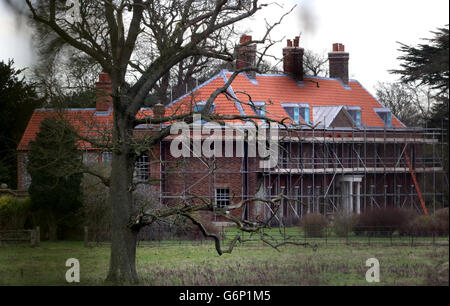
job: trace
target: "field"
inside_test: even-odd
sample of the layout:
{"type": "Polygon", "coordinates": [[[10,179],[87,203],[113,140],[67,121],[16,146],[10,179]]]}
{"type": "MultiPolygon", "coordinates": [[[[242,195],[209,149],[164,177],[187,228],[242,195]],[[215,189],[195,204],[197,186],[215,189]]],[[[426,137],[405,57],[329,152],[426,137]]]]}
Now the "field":
{"type": "MultiPolygon", "coordinates": [[[[366,282],[365,275],[369,268],[365,266],[366,260],[374,257],[380,261],[380,282],[375,285],[448,285],[449,269],[449,252],[448,245],[408,246],[392,246],[388,243],[375,245],[320,244],[316,251],[309,247],[297,246],[285,246],[280,248],[281,253],[270,247],[260,244],[237,246],[232,254],[218,256],[212,244],[196,242],[192,244],[170,244],[140,243],[137,252],[137,268],[143,285],[374,285],[366,282]]],[[[69,258],[77,258],[80,262],[81,285],[102,285],[108,268],[109,248],[107,244],[94,247],[84,248],[82,242],[42,242],[40,247],[34,248],[27,246],[0,246],[0,285],[68,285],[65,280],[66,267],[64,262],[69,258]]]]}

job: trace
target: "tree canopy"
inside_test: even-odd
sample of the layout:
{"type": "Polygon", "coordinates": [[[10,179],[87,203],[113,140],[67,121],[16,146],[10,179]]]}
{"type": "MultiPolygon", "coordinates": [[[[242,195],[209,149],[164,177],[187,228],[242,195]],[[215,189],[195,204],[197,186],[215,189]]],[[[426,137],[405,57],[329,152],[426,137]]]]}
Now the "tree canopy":
{"type": "Polygon", "coordinates": [[[1,169],[0,183],[6,183],[14,189],[16,185],[17,162],[16,155],[16,149],[21,137],[32,114],[34,109],[42,103],[35,92],[33,84],[28,83],[22,75],[24,70],[14,69],[14,60],[9,60],[7,63],[0,61],[0,168],[1,169]]]}
{"type": "MultiPolygon", "coordinates": [[[[70,13],[73,8],[65,6],[65,1],[45,0],[24,0],[25,8],[19,7],[19,11],[37,26],[42,27],[61,42],[80,54],[87,57],[110,76],[113,107],[113,118],[111,144],[107,149],[102,143],[91,141],[94,146],[112,152],[112,167],[110,175],[101,179],[109,188],[112,213],[111,256],[107,281],[137,283],[138,279],[135,262],[137,235],[140,229],[158,219],[178,215],[190,220],[201,229],[205,237],[215,238],[217,253],[232,252],[222,250],[217,236],[208,234],[202,224],[195,219],[191,213],[198,211],[216,211],[214,201],[209,199],[201,204],[190,206],[183,202],[179,208],[167,207],[159,211],[142,212],[134,205],[133,194],[138,184],[133,179],[136,161],[144,153],[150,151],[169,135],[172,122],[179,121],[188,124],[193,123],[193,111],[163,117],[135,118],[139,111],[146,104],[148,97],[153,95],[163,100],[170,79],[180,75],[177,71],[182,71],[188,82],[192,81],[189,67],[201,66],[204,61],[225,61],[231,63],[236,60],[235,50],[252,45],[256,46],[257,60],[245,67],[236,69],[224,86],[216,89],[207,99],[201,116],[210,121],[262,119],[268,122],[275,121],[265,116],[225,115],[211,115],[214,101],[220,95],[227,96],[229,86],[240,73],[258,70],[269,48],[275,43],[269,34],[293,8],[273,23],[266,21],[266,31],[260,38],[237,42],[242,33],[242,28],[238,28],[239,22],[250,18],[263,8],[277,3],[267,4],[257,0],[219,0],[215,1],[193,0],[160,0],[156,1],[136,0],[84,0],[78,2],[77,18],[71,18],[70,13]],[[135,127],[142,124],[157,124],[164,127],[142,139],[133,139],[135,127]],[[152,217],[154,213],[158,214],[157,218],[152,217]]],[[[230,218],[243,230],[257,232],[258,226],[222,212],[226,218],[230,218]]],[[[243,206],[243,202],[232,208],[237,209],[243,206]]],[[[6,0],[13,5],[16,1],[6,0]]],[[[249,103],[242,101],[235,103],[249,103]]]]}
{"type": "Polygon", "coordinates": [[[40,131],[36,136],[35,141],[31,142],[28,157],[27,168],[31,176],[32,180],[29,190],[31,198],[31,205],[33,210],[42,212],[47,220],[50,232],[50,237],[52,240],[56,239],[56,229],[63,218],[76,211],[81,207],[81,187],[80,187],[82,176],[80,169],[82,161],[82,155],[76,144],[76,134],[73,128],[63,119],[49,117],[43,120],[40,127],[40,131]]]}
{"type": "Polygon", "coordinates": [[[401,80],[406,83],[417,82],[423,84],[430,85],[441,91],[448,91],[449,87],[449,30],[448,25],[446,27],[437,29],[437,31],[432,32],[435,36],[426,40],[428,43],[415,46],[411,46],[401,43],[400,51],[405,54],[397,58],[402,61],[401,65],[402,69],[392,70],[392,72],[401,75],[401,80]]]}
{"type": "Polygon", "coordinates": [[[444,28],[439,28],[435,31],[431,32],[434,36],[425,40],[427,43],[411,46],[401,43],[400,51],[405,53],[397,59],[402,60],[401,69],[391,70],[391,73],[399,74],[400,78],[403,83],[417,86],[429,86],[433,90],[432,97],[435,101],[427,125],[431,127],[448,127],[449,89],[449,29],[447,24],[444,28]]]}

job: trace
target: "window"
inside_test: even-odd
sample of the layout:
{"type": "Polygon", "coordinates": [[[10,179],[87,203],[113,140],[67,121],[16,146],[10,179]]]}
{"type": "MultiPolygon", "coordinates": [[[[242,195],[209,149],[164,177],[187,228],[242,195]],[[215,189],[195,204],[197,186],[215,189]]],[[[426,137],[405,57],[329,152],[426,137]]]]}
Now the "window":
{"type": "Polygon", "coordinates": [[[110,163],[112,160],[112,152],[103,152],[102,155],[102,163],[110,163]]]}
{"type": "Polygon", "coordinates": [[[195,104],[194,111],[196,113],[201,113],[203,110],[205,106],[205,104],[197,104],[196,106],[195,104]]]}
{"type": "Polygon", "coordinates": [[[356,107],[350,106],[351,107],[346,107],[346,110],[353,120],[357,125],[361,125],[361,109],[360,107],[356,107]]]}
{"type": "Polygon", "coordinates": [[[216,191],[216,206],[219,208],[224,208],[230,205],[230,192],[229,188],[217,188],[216,191]]]}
{"type": "Polygon", "coordinates": [[[308,104],[287,103],[282,103],[282,105],[284,109],[291,119],[296,123],[300,123],[300,118],[301,118],[308,124],[310,124],[310,108],[308,104]]]}
{"type": "Polygon", "coordinates": [[[135,169],[135,176],[138,180],[143,181],[147,181],[149,178],[149,161],[148,154],[144,153],[137,159],[135,169]]]}
{"type": "MultiPolygon", "coordinates": [[[[202,101],[197,103],[194,105],[194,113],[201,113],[204,109],[206,105],[207,102],[206,101],[202,101]]],[[[213,114],[216,106],[214,103],[211,106],[210,110],[210,114],[213,114]]]]}
{"type": "Polygon", "coordinates": [[[392,127],[392,115],[390,109],[386,108],[377,108],[379,109],[374,109],[377,114],[383,121],[387,127],[392,127]]]}
{"type": "Polygon", "coordinates": [[[261,116],[262,117],[266,116],[266,106],[264,102],[251,102],[250,105],[252,109],[257,116],[261,116]]]}

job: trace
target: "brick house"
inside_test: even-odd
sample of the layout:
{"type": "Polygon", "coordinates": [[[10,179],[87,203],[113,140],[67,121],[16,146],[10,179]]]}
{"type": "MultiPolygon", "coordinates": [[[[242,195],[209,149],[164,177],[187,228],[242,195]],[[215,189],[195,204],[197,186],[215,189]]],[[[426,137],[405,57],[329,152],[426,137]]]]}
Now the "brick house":
{"type": "MultiPolygon", "coordinates": [[[[171,155],[170,146],[173,136],[168,137],[149,154],[142,155],[136,163],[136,175],[139,180],[159,179],[158,183],[140,186],[139,192],[145,197],[155,199],[161,205],[168,205],[195,195],[208,198],[223,207],[242,200],[254,198],[273,198],[282,193],[293,200],[285,200],[274,218],[287,221],[291,217],[297,218],[309,213],[333,214],[341,210],[358,214],[371,207],[413,207],[420,211],[448,205],[447,200],[439,186],[445,175],[442,164],[443,138],[439,131],[407,127],[394,116],[391,111],[374,98],[358,81],[349,79],[349,55],[342,44],[334,44],[329,56],[330,78],[303,75],[303,52],[297,36],[293,41],[288,40],[283,52],[283,73],[273,74],[241,73],[232,83],[226,96],[222,94],[214,102],[213,113],[218,114],[248,116],[263,115],[278,120],[289,118],[287,127],[281,127],[280,133],[282,137],[278,166],[268,169],[259,167],[260,158],[247,155],[211,158],[176,158],[171,155]],[[238,103],[247,100],[249,95],[253,103],[238,103]],[[216,170],[210,171],[213,164],[216,170]]],[[[108,90],[109,76],[101,73],[96,86],[99,92],[96,108],[55,110],[51,109],[36,109],[18,146],[19,163],[18,178],[19,188],[26,189],[31,183],[24,164],[30,141],[34,138],[44,117],[63,113],[82,135],[96,134],[112,125],[111,97],[100,93],[108,90]]],[[[141,118],[173,115],[182,112],[198,111],[216,88],[223,87],[233,72],[224,70],[165,107],[157,105],[153,108],[142,108],[138,115],[141,118]]],[[[250,219],[263,219],[272,216],[274,208],[262,202],[255,202],[232,214],[250,219]]],[[[88,143],[79,142],[86,163],[101,163],[110,161],[111,153],[98,151],[88,143]]],[[[247,45],[237,49],[236,68],[243,68],[255,62],[256,45],[247,45]]],[[[161,126],[142,125],[136,128],[136,133],[150,133],[161,126]]],[[[245,129],[249,123],[231,119],[228,124],[245,129]]],[[[240,43],[251,41],[251,36],[243,35],[240,43]]],[[[225,221],[213,215],[213,222],[225,221]]]]}

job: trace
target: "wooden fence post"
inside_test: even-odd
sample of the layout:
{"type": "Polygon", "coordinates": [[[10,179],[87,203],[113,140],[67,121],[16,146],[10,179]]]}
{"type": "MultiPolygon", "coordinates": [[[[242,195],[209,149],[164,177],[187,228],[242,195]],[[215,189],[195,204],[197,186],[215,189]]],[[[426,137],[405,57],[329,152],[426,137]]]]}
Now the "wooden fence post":
{"type": "Polygon", "coordinates": [[[39,247],[40,245],[40,228],[41,227],[37,226],[35,232],[36,230],[36,239],[35,243],[36,247],[39,247]]]}
{"type": "Polygon", "coordinates": [[[32,230],[30,230],[30,241],[31,247],[35,247],[36,245],[36,230],[34,229],[32,230]]]}
{"type": "Polygon", "coordinates": [[[84,247],[88,247],[88,228],[86,225],[84,228],[84,247]]]}

